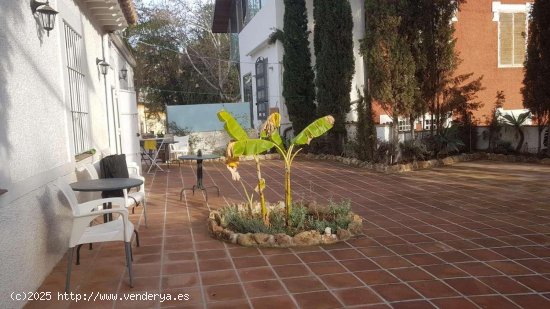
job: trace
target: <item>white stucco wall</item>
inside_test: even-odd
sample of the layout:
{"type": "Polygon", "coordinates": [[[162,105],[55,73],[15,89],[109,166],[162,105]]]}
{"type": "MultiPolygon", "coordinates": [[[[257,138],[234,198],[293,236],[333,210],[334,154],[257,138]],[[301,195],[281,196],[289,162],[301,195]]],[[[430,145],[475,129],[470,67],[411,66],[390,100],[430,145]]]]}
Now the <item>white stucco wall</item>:
{"type": "MultiPolygon", "coordinates": [[[[269,104],[270,108],[278,108],[282,116],[281,124],[283,128],[289,126],[288,113],[282,95],[282,72],[283,48],[281,42],[278,41],[270,46],[267,42],[271,33],[273,32],[275,28],[282,29],[283,23],[284,5],[282,1],[268,1],[239,34],[239,44],[241,67],[241,82],[244,75],[252,73],[253,95],[253,102],[257,103],[256,96],[255,63],[258,58],[262,57],[268,59],[268,68],[267,72],[269,104]]],[[[262,121],[257,121],[257,108],[254,103],[254,128],[258,128],[262,121]]]]}
{"type": "MultiPolygon", "coordinates": [[[[261,9],[239,34],[239,41],[241,68],[241,82],[244,75],[255,72],[254,63],[260,57],[268,58],[268,79],[270,108],[278,108],[282,116],[282,130],[291,126],[288,117],[288,113],[282,95],[282,77],[283,69],[282,65],[284,50],[280,42],[271,45],[267,45],[268,38],[275,28],[283,30],[284,6],[283,1],[267,1],[261,9]]],[[[351,102],[357,100],[357,88],[363,90],[364,84],[364,71],[363,58],[360,53],[360,41],[364,36],[364,0],[351,0],[354,27],[353,31],[355,66],[355,73],[352,80],[352,89],[350,93],[351,102]]],[[[311,33],[309,39],[313,65],[315,62],[313,39],[314,22],[313,15],[313,0],[306,0],[306,7],[308,14],[308,29],[311,33]]],[[[348,116],[348,121],[353,121],[357,119],[356,113],[352,110],[348,116]]],[[[253,90],[254,102],[256,102],[255,80],[253,77],[253,90]]],[[[255,128],[259,125],[259,121],[255,120],[255,128]]],[[[254,112],[256,120],[256,108],[254,104],[254,112]]]]}
{"type": "Polygon", "coordinates": [[[51,182],[61,177],[71,181],[76,180],[75,167],[87,162],[91,162],[92,158],[76,163],[72,143],[72,126],[67,98],[67,72],[65,55],[64,22],[69,23],[84,39],[83,56],[90,116],[92,147],[110,153],[105,125],[105,100],[103,76],[97,70],[96,57],[102,57],[103,45],[102,31],[87,18],[89,13],[85,8],[71,0],[51,0],[50,5],[59,11],[54,30],[48,36],[38,25],[30,9],[30,0],[15,1],[1,0],[2,16],[0,20],[0,96],[0,189],[8,189],[8,193],[0,195],[0,308],[21,308],[25,303],[11,301],[9,296],[12,291],[33,291],[38,287],[67,250],[71,214],[69,209],[59,201],[58,193],[51,188],[51,182]]]}
{"type": "MultiPolygon", "coordinates": [[[[538,126],[524,125],[522,129],[524,133],[524,142],[521,151],[531,153],[537,153],[539,140],[538,139],[538,126]]],[[[519,141],[519,137],[514,129],[510,127],[502,127],[500,131],[500,140],[511,143],[512,147],[515,149],[519,141]]],[[[487,150],[489,145],[488,134],[488,127],[477,127],[477,135],[478,135],[476,147],[477,150],[487,150]]],[[[547,128],[544,128],[541,134],[541,149],[547,149],[544,145],[542,140],[546,132],[547,128]]]]}

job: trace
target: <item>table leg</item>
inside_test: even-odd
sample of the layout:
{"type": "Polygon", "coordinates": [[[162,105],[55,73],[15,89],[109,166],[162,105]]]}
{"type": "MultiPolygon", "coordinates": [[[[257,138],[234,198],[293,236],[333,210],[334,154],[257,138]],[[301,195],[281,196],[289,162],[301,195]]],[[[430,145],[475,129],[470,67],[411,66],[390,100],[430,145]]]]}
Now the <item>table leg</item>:
{"type": "MultiPolygon", "coordinates": [[[[105,214],[103,215],[104,223],[108,222],[113,220],[113,216],[112,213],[108,213],[110,214],[105,214]]],[[[103,204],[103,209],[111,209],[112,207],[112,203],[110,202],[103,204]]]]}
{"type": "Polygon", "coordinates": [[[197,186],[196,184],[197,189],[203,189],[203,160],[197,160],[197,186]]]}
{"type": "MultiPolygon", "coordinates": [[[[196,185],[193,185],[193,187],[189,189],[189,188],[186,190],[192,190],[194,196],[195,190],[195,189],[204,191],[205,193],[205,198],[207,202],[208,200],[208,194],[207,189],[210,188],[216,188],[218,196],[219,196],[219,189],[217,186],[213,186],[205,187],[203,183],[203,160],[197,160],[197,162],[196,185]]],[[[183,193],[186,188],[183,188],[180,192],[180,201],[181,201],[183,197],[183,193]]]]}

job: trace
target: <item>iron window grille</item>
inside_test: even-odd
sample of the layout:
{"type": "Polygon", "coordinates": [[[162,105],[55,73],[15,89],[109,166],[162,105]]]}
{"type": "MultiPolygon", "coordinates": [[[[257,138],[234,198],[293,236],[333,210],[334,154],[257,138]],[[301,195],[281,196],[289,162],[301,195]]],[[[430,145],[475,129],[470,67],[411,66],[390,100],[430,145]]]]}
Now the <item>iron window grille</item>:
{"type": "Polygon", "coordinates": [[[263,120],[267,119],[269,102],[268,97],[268,88],[267,71],[267,67],[268,59],[259,57],[255,64],[256,78],[256,95],[257,103],[256,101],[257,109],[257,116],[258,120],[263,120]]]}
{"type": "Polygon", "coordinates": [[[68,79],[68,85],[69,93],[68,100],[70,104],[70,108],[73,132],[73,147],[75,155],[81,154],[91,149],[90,136],[90,130],[89,109],[87,95],[85,76],[83,68],[83,43],[82,36],[76,32],[73,28],[64,22],[65,42],[68,79]]]}

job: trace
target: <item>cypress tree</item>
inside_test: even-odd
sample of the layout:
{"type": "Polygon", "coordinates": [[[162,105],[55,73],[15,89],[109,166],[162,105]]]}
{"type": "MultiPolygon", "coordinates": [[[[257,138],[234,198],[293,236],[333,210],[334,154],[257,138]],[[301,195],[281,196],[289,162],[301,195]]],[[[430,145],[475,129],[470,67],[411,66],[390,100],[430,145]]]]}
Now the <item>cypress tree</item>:
{"type": "Polygon", "coordinates": [[[282,39],[284,50],[283,65],[284,69],[283,76],[283,94],[295,134],[297,134],[316,118],[314,98],[315,100],[314,75],[311,63],[311,54],[309,46],[309,32],[307,28],[308,21],[305,0],[284,0],[285,7],[284,22],[284,29],[279,38],[282,39]]]}
{"type": "Polygon", "coordinates": [[[365,96],[363,96],[358,89],[358,98],[356,111],[357,115],[356,133],[354,147],[355,145],[355,152],[359,159],[365,161],[373,162],[374,153],[376,146],[376,131],[372,109],[372,99],[368,87],[365,88],[365,96]]]}
{"type": "Polygon", "coordinates": [[[327,138],[330,145],[330,151],[336,154],[341,154],[346,133],[345,121],[350,109],[350,102],[351,82],[355,69],[353,50],[353,40],[352,36],[353,24],[351,6],[348,0],[314,0],[314,17],[315,21],[314,36],[314,42],[316,61],[315,65],[318,109],[318,115],[332,115],[335,119],[335,123],[327,138]]]}
{"type": "Polygon", "coordinates": [[[411,4],[410,9],[413,16],[414,24],[413,28],[419,35],[416,55],[417,65],[417,71],[416,73],[419,85],[421,98],[429,108],[432,116],[432,128],[435,121],[438,131],[441,131],[441,126],[444,120],[444,113],[441,109],[443,94],[457,67],[460,61],[455,51],[456,40],[454,37],[454,26],[451,20],[461,4],[465,2],[464,0],[417,0],[419,1],[408,0],[411,4]]]}
{"type": "Polygon", "coordinates": [[[416,67],[411,49],[410,38],[406,30],[408,26],[404,23],[407,12],[406,2],[398,1],[389,2],[385,0],[366,0],[365,4],[366,16],[366,34],[362,44],[362,51],[366,59],[373,99],[377,100],[380,105],[393,120],[392,133],[392,141],[397,144],[398,136],[398,116],[410,115],[413,109],[413,105],[417,102],[416,98],[417,94],[416,67]]]}
{"type": "MultiPolygon", "coordinates": [[[[550,121],[548,121],[548,116],[550,112],[550,0],[535,0],[532,8],[528,34],[527,57],[524,66],[525,73],[522,91],[524,107],[530,109],[532,113],[536,116],[539,130],[539,143],[538,150],[540,153],[542,131],[546,122],[548,122],[550,132],[550,121]]],[[[548,150],[550,155],[550,146],[548,150]]]]}

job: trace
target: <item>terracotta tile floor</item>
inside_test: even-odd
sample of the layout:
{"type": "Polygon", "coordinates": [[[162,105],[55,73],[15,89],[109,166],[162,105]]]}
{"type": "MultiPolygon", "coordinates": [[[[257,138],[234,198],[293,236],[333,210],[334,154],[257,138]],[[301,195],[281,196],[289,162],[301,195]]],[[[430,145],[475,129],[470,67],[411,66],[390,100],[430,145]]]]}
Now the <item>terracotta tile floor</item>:
{"type": "MultiPolygon", "coordinates": [[[[82,293],[119,293],[136,292],[189,294],[189,301],[126,301],[29,303],[27,307],[53,308],[80,307],[107,308],[196,308],[389,308],[550,308],[550,166],[498,163],[481,161],[398,175],[377,174],[331,162],[297,161],[293,173],[294,200],[351,199],[355,212],[365,217],[363,237],[331,246],[288,249],[266,249],[244,248],[219,242],[208,237],[205,221],[209,211],[227,203],[243,200],[238,184],[231,181],[229,173],[221,163],[205,163],[205,183],[220,185],[221,197],[211,191],[208,204],[201,193],[193,195],[187,190],[183,201],[179,202],[179,189],[194,184],[195,165],[171,166],[170,171],[147,175],[149,225],[145,227],[139,213],[130,218],[139,225],[141,247],[134,248],[135,287],[130,289],[125,271],[123,245],[116,243],[95,246],[93,250],[83,249],[81,265],[73,267],[72,291],[82,293]]],[[[272,201],[282,200],[282,163],[278,161],[263,162],[263,172],[268,184],[267,198],[272,201]]],[[[64,258],[40,286],[40,291],[59,291],[63,289],[66,263],[64,258]]],[[[245,180],[253,181],[255,173],[251,163],[242,163],[240,171],[245,180]]]]}

